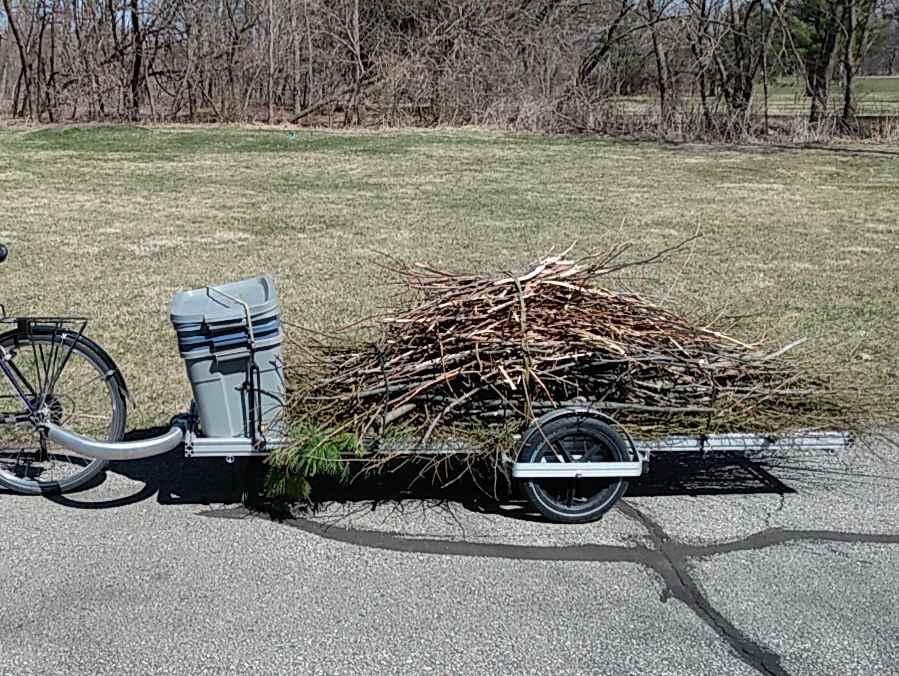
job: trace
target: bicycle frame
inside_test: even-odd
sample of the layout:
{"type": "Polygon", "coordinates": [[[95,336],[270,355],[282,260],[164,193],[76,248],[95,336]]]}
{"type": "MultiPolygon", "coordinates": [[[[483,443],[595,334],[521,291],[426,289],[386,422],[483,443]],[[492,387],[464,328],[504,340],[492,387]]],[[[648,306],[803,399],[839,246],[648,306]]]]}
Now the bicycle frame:
{"type": "Polygon", "coordinates": [[[35,403],[30,400],[23,390],[22,386],[17,378],[5,349],[0,346],[0,370],[2,370],[7,380],[13,387],[25,406],[28,410],[28,414],[22,414],[0,413],[0,421],[9,424],[19,423],[28,421],[37,411],[35,403]]]}

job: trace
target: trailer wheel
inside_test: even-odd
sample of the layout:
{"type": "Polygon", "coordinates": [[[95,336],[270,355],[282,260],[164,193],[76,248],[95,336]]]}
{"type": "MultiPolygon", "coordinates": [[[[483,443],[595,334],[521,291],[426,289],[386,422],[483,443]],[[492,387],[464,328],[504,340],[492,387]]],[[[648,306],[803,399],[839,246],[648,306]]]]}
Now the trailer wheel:
{"type": "MultiPolygon", "coordinates": [[[[540,424],[539,420],[525,433],[518,459],[521,463],[568,462],[625,462],[631,460],[630,448],[612,426],[587,413],[573,412],[540,424]]],[[[546,478],[522,480],[522,488],[528,500],[544,517],[553,522],[570,524],[591,522],[598,519],[624,495],[628,484],[623,477],[609,478],[546,478]]]]}

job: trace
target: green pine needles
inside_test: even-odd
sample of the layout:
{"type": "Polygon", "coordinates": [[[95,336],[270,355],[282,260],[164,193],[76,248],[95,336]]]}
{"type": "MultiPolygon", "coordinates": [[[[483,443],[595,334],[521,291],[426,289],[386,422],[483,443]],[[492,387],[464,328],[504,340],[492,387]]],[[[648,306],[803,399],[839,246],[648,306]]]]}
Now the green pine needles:
{"type": "Polygon", "coordinates": [[[310,479],[316,476],[329,476],[343,478],[348,474],[347,457],[361,455],[362,446],[357,437],[351,433],[335,434],[326,432],[313,425],[305,423],[297,423],[292,425],[288,434],[290,443],[279,448],[275,448],[268,459],[269,467],[265,482],[265,492],[269,497],[296,498],[308,498],[311,491],[310,479]]]}

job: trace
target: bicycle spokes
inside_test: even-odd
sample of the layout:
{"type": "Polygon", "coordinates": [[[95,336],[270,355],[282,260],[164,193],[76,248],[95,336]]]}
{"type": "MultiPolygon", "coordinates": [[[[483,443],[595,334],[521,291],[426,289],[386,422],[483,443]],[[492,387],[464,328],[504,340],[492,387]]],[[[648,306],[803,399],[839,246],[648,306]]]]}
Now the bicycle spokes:
{"type": "Polygon", "coordinates": [[[22,379],[27,390],[31,392],[35,399],[35,405],[39,408],[46,404],[48,398],[52,396],[75,348],[81,339],[87,324],[86,320],[79,318],[31,318],[19,321],[20,328],[24,325],[23,333],[27,338],[39,334],[50,339],[45,341],[29,341],[32,353],[36,383],[31,383],[20,370],[18,374],[22,379]]]}
{"type": "Polygon", "coordinates": [[[17,320],[18,330],[4,336],[0,361],[5,378],[0,373],[0,395],[4,412],[0,414],[0,482],[30,492],[41,491],[47,486],[77,485],[79,478],[92,471],[93,462],[47,440],[44,424],[51,423],[87,437],[105,440],[120,438],[124,424],[124,402],[115,374],[115,367],[96,346],[82,336],[87,322],[83,319],[31,318],[17,320]]]}

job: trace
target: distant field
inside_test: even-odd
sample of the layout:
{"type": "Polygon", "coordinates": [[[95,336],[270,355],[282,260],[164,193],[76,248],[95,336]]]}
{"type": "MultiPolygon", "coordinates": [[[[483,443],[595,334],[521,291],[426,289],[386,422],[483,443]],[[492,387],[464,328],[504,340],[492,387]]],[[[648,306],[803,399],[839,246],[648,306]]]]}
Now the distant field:
{"type": "MultiPolygon", "coordinates": [[[[873,76],[858,78],[856,91],[857,95],[857,107],[859,115],[899,115],[899,76],[873,76]]],[[[806,96],[803,88],[795,81],[776,83],[769,90],[769,110],[775,113],[808,113],[809,100],[806,96]]],[[[835,83],[831,95],[833,110],[840,110],[842,106],[843,88],[835,83]]]]}
{"type": "Polygon", "coordinates": [[[463,270],[510,269],[577,241],[576,254],[631,241],[636,258],[678,242],[700,228],[704,236],[687,250],[652,269],[649,277],[627,280],[634,286],[686,311],[752,316],[736,333],[751,338],[764,334],[777,342],[804,335],[815,339],[803,347],[845,367],[862,386],[888,383],[894,396],[899,390],[899,148],[880,146],[850,150],[802,150],[771,147],[733,148],[462,131],[329,132],[193,128],[91,128],[0,131],[0,241],[9,242],[12,257],[0,271],[2,301],[11,312],[84,313],[95,317],[89,332],[119,360],[139,404],[131,426],[163,423],[190,399],[166,311],[175,290],[262,273],[275,275],[288,321],[326,330],[354,320],[386,303],[389,293],[376,266],[375,250],[463,270]]]}
{"type": "MultiPolygon", "coordinates": [[[[856,98],[857,112],[862,116],[899,115],[899,76],[874,76],[857,78],[856,98]]],[[[794,79],[771,83],[769,90],[768,105],[769,115],[807,115],[809,111],[810,101],[800,83],[794,79]]],[[[618,97],[613,100],[622,111],[636,113],[651,111],[657,106],[655,98],[651,96],[618,97]]],[[[835,82],[831,94],[831,109],[836,112],[842,109],[843,88],[835,82]]],[[[759,113],[763,112],[763,98],[761,85],[755,95],[755,110],[759,113]]],[[[698,108],[699,104],[698,96],[694,103],[698,108]]]]}

